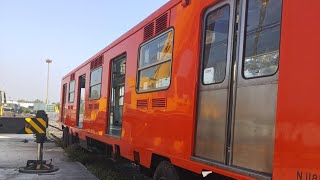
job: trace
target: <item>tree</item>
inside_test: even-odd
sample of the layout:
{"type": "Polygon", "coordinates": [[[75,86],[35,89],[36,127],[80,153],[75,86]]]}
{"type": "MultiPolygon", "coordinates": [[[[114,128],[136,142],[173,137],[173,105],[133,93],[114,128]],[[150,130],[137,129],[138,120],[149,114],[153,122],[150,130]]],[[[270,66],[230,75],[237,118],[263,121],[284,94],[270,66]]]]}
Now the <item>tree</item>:
{"type": "Polygon", "coordinates": [[[32,102],[34,103],[44,103],[44,102],[38,99],[36,99],[36,100],[32,102]]]}

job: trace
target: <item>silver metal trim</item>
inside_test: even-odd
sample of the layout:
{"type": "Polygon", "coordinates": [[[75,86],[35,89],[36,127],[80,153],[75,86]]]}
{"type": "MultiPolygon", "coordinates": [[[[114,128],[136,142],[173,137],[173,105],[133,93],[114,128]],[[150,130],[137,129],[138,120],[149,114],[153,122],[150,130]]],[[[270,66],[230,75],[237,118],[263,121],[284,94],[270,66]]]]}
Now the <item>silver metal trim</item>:
{"type": "Polygon", "coordinates": [[[198,157],[191,157],[191,160],[197,162],[201,163],[218,168],[224,170],[230,171],[236,173],[249,177],[255,178],[261,180],[271,180],[272,178],[271,176],[266,174],[262,174],[257,172],[250,171],[236,167],[232,166],[226,165],[219,163],[207,160],[202,159],[198,157]]]}
{"type": "Polygon", "coordinates": [[[242,22],[245,22],[246,2],[245,0],[240,0],[240,7],[239,12],[238,33],[236,49],[236,56],[233,63],[233,67],[232,92],[232,99],[230,111],[230,130],[230,136],[229,147],[230,149],[228,159],[228,164],[231,165],[232,163],[233,155],[233,151],[234,131],[236,103],[237,93],[238,77],[238,73],[239,59],[242,55],[243,49],[244,37],[243,39],[245,27],[242,22]]]}
{"type": "Polygon", "coordinates": [[[159,65],[167,62],[172,61],[172,57],[171,59],[168,59],[153,63],[147,65],[140,68],[138,68],[138,72],[139,71],[150,68],[151,67],[159,65]]]}

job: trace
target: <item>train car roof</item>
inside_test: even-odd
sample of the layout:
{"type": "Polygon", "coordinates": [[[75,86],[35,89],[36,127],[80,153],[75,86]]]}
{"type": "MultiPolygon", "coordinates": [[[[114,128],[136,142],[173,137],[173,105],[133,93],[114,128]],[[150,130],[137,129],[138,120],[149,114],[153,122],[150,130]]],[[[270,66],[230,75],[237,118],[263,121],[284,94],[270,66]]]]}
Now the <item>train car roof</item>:
{"type": "Polygon", "coordinates": [[[142,21],[124,34],[107,46],[93,56],[83,63],[73,70],[63,77],[64,80],[66,78],[81,68],[86,65],[99,56],[115,46],[123,41],[141,29],[150,22],[154,19],[156,18],[182,1],[183,0],[171,0],[168,2],[142,21]]]}

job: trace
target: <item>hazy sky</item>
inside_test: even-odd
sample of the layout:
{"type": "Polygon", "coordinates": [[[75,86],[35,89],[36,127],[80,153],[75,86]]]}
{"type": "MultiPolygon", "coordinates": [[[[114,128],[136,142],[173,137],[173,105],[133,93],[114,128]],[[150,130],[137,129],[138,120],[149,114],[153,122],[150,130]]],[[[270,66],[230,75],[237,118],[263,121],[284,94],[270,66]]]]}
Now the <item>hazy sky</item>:
{"type": "Polygon", "coordinates": [[[116,1],[106,0],[56,0],[52,1],[46,0],[0,0],[0,90],[5,90],[9,98],[15,100],[21,99],[32,100],[38,99],[45,100],[46,89],[47,67],[45,61],[48,57],[53,60],[51,67],[50,94],[49,102],[57,102],[60,98],[60,83],[63,76],[102,49],[141,21],[168,1],[169,0],[120,0],[116,1]]]}

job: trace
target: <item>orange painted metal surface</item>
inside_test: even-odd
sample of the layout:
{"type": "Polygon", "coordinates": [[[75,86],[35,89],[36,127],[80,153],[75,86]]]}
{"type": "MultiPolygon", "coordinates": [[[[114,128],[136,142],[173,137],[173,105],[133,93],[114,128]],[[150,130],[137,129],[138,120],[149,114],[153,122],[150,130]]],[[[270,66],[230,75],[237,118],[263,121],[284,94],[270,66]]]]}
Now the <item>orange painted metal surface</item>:
{"type": "MultiPolygon", "coordinates": [[[[219,1],[211,0],[191,1],[190,6],[183,6],[179,0],[172,0],[134,28],[67,75],[63,78],[62,85],[68,84],[67,93],[69,89],[70,75],[75,73],[76,82],[75,99],[74,103],[67,103],[61,108],[66,108],[65,125],[70,127],[73,133],[77,132],[81,140],[90,137],[112,145],[117,143],[121,148],[121,155],[133,161],[133,151],[139,151],[142,165],[149,167],[151,162],[151,154],[156,153],[169,158],[176,165],[198,173],[205,169],[238,179],[252,179],[252,178],[189,160],[193,153],[196,112],[196,99],[198,79],[198,69],[200,53],[201,15],[206,9],[219,1]],[[148,23],[167,11],[170,11],[170,27],[174,27],[174,41],[171,83],[168,90],[139,94],[136,91],[137,63],[139,46],[143,43],[143,27],[148,23]],[[106,135],[108,112],[110,73],[111,60],[125,53],[127,60],[123,122],[121,138],[113,138],[106,135]],[[100,100],[90,100],[88,96],[90,79],[90,62],[102,54],[104,58],[102,79],[101,96],[100,100]],[[76,128],[76,114],[78,87],[78,77],[86,73],[86,92],[85,115],[82,129],[76,128]],[[166,108],[151,108],[151,100],[156,98],[166,98],[166,108]],[[146,100],[150,103],[147,109],[137,108],[137,100],[146,100]]],[[[312,0],[305,2],[294,0],[283,0],[283,6],[280,67],[279,76],[279,88],[277,112],[273,179],[278,180],[294,179],[301,180],[310,180],[314,177],[320,178],[320,113],[318,104],[320,99],[319,71],[318,45],[320,41],[320,29],[319,12],[320,1],[312,0]]]]}
{"type": "Polygon", "coordinates": [[[319,74],[319,46],[320,38],[319,34],[320,30],[320,22],[318,19],[320,15],[319,7],[320,1],[313,0],[302,3],[301,1],[284,0],[281,45],[281,53],[278,102],[276,126],[275,152],[274,157],[274,175],[275,179],[282,179],[307,180],[320,179],[320,117],[319,105],[320,93],[320,85],[318,84],[319,74]]]}

